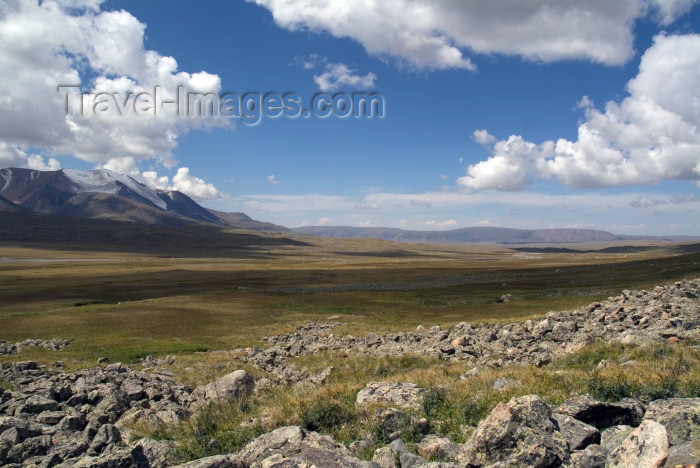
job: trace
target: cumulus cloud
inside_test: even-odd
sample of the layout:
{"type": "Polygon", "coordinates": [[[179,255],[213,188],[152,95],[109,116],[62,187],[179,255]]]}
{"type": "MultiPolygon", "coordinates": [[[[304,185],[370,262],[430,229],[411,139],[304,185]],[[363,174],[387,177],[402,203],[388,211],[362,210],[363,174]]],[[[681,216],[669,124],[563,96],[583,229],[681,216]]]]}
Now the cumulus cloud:
{"type": "Polygon", "coordinates": [[[274,185],[278,185],[281,183],[276,179],[274,174],[270,174],[267,178],[267,180],[270,184],[274,185]]]}
{"type": "Polygon", "coordinates": [[[330,63],[325,65],[325,71],[318,75],[314,75],[314,80],[321,91],[326,92],[330,92],[348,88],[355,90],[369,90],[375,87],[376,74],[370,72],[363,76],[358,74],[357,71],[342,63],[330,63]]]}
{"type": "Polygon", "coordinates": [[[317,226],[327,226],[332,224],[333,223],[333,219],[329,217],[321,217],[316,223],[317,226]]]}
{"type": "Polygon", "coordinates": [[[252,0],[271,11],[275,22],[285,29],[328,33],[335,37],[352,39],[360,43],[370,55],[394,57],[402,65],[417,69],[476,69],[475,65],[464,53],[469,52],[488,54],[496,53],[520,56],[529,60],[549,62],[558,60],[585,59],[609,65],[618,65],[627,62],[634,53],[633,29],[636,18],[649,17],[666,26],[690,9],[697,0],[648,0],[604,1],[554,0],[481,2],[444,0],[404,0],[382,1],[334,0],[252,0]]]}
{"type": "Polygon", "coordinates": [[[188,167],[180,167],[172,178],[172,182],[168,176],[160,176],[154,171],[146,171],[140,174],[131,174],[134,178],[151,187],[163,190],[176,190],[185,194],[198,201],[220,199],[227,197],[217,190],[215,186],[198,177],[191,175],[188,167]]]}
{"type": "MultiPolygon", "coordinates": [[[[458,179],[459,184],[474,190],[491,189],[517,191],[537,179],[552,178],[565,185],[576,188],[623,186],[657,183],[665,179],[700,181],[700,54],[700,35],[658,35],[641,60],[639,72],[627,85],[628,96],[620,102],[608,102],[603,110],[596,109],[588,98],[581,101],[585,108],[585,121],[578,127],[578,138],[575,142],[564,139],[536,144],[524,140],[521,136],[513,135],[492,145],[492,157],[467,167],[467,175],[458,179]]],[[[485,141],[491,140],[490,135],[477,130],[474,137],[485,141]]]]}
{"type": "MultiPolygon", "coordinates": [[[[163,101],[174,99],[179,86],[185,92],[218,93],[221,87],[219,77],[205,72],[191,73],[180,71],[174,58],[161,55],[144,47],[144,25],[126,11],[100,11],[100,0],[65,0],[57,1],[17,0],[3,3],[0,9],[0,80],[3,97],[0,101],[0,140],[5,146],[0,163],[29,166],[38,162],[15,157],[10,161],[7,152],[25,152],[30,148],[39,149],[49,155],[72,155],[86,161],[116,167],[151,159],[167,167],[174,167],[176,162],[172,154],[179,137],[193,129],[231,126],[226,119],[208,115],[187,118],[179,116],[174,105],[139,114],[134,107],[134,101],[123,100],[138,93],[155,94],[157,85],[163,101]],[[122,111],[109,99],[115,92],[127,107],[122,111]],[[98,96],[99,92],[107,102],[81,96],[98,96]]],[[[46,164],[50,168],[56,165],[49,160],[46,164]]],[[[142,102],[140,110],[149,105],[142,102]]]]}
{"type": "Polygon", "coordinates": [[[27,154],[24,150],[17,146],[8,144],[4,142],[0,141],[0,167],[20,167],[38,170],[51,171],[60,169],[62,165],[55,159],[50,157],[47,161],[43,156],[35,154],[27,154]]]}

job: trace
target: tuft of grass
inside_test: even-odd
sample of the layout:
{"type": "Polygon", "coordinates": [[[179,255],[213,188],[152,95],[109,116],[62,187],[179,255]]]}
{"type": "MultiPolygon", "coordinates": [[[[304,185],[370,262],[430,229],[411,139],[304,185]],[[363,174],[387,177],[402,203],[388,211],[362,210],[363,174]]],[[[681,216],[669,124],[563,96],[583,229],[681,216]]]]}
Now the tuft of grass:
{"type": "Polygon", "coordinates": [[[624,398],[632,396],[632,388],[623,374],[616,377],[610,378],[594,375],[587,382],[587,392],[594,398],[603,401],[617,402],[624,398]]]}
{"type": "Polygon", "coordinates": [[[355,411],[342,404],[332,401],[318,401],[308,407],[303,408],[300,416],[301,422],[303,427],[311,431],[319,431],[328,432],[337,430],[344,424],[352,422],[357,416],[355,411]]]}
{"type": "Polygon", "coordinates": [[[428,418],[432,418],[439,414],[439,412],[445,404],[446,394],[446,390],[439,388],[432,388],[424,397],[422,404],[423,411],[428,418]]]}
{"type": "Polygon", "coordinates": [[[212,403],[202,408],[185,424],[177,428],[173,438],[180,441],[179,448],[180,454],[183,459],[192,460],[213,455],[238,451],[251,440],[265,432],[260,422],[252,417],[258,408],[254,402],[247,400],[241,400],[236,402],[227,404],[212,403]]]}

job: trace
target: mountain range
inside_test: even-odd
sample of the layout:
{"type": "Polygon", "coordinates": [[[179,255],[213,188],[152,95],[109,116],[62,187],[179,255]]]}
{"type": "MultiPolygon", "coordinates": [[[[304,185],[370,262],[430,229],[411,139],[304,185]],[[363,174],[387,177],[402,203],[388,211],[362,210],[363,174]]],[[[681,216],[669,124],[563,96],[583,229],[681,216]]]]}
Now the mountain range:
{"type": "Polygon", "coordinates": [[[487,242],[510,243],[559,243],[612,241],[629,239],[629,236],[616,235],[606,231],[586,229],[549,229],[533,230],[492,227],[472,227],[442,231],[424,231],[406,230],[395,228],[365,228],[345,226],[311,226],[295,228],[291,231],[314,235],[338,238],[377,238],[400,242],[476,243],[487,242]]]}
{"type": "MultiPolygon", "coordinates": [[[[473,227],[442,231],[417,231],[394,228],[335,226],[313,226],[290,229],[283,226],[255,220],[241,212],[224,212],[205,208],[180,191],[151,188],[134,177],[102,169],[83,171],[68,169],[46,171],[18,168],[0,169],[0,214],[21,212],[117,221],[126,221],[159,226],[209,225],[272,232],[278,232],[339,238],[374,238],[402,242],[476,243],[483,242],[512,244],[594,242],[640,239],[664,239],[659,237],[617,235],[606,231],[587,229],[546,229],[532,230],[491,227],[473,227]]],[[[685,237],[666,240],[697,240],[698,238],[685,237]]]]}
{"type": "Polygon", "coordinates": [[[17,168],[0,169],[0,211],[14,211],[24,209],[35,213],[86,218],[127,221],[164,226],[179,226],[187,224],[206,224],[255,230],[285,232],[288,228],[254,220],[242,213],[227,213],[206,209],[180,191],[155,189],[137,181],[134,177],[120,174],[104,169],[85,171],[66,169],[54,171],[45,171],[17,168]]]}

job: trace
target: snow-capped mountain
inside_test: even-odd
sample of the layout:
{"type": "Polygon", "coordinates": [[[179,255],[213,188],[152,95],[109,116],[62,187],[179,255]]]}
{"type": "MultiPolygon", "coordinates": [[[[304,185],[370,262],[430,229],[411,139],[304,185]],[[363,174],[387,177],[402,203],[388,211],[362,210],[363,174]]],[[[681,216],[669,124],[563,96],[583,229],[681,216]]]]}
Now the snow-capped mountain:
{"type": "MultiPolygon", "coordinates": [[[[239,227],[228,219],[224,219],[211,211],[203,207],[186,195],[178,191],[161,190],[149,187],[130,176],[120,174],[104,169],[85,171],[66,169],[55,171],[44,171],[16,168],[0,169],[0,195],[15,205],[31,211],[46,214],[129,221],[161,225],[204,224],[239,227]]],[[[245,228],[264,230],[286,230],[283,227],[251,220],[245,228]]]]}

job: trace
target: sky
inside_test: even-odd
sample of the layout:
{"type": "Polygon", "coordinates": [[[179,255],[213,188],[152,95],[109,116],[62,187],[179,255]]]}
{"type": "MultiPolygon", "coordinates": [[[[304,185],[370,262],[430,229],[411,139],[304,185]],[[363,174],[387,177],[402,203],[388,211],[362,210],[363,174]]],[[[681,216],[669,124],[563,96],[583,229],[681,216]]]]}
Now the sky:
{"type": "Polygon", "coordinates": [[[700,235],[700,0],[381,0],[54,0],[1,0],[0,5],[0,167],[26,167],[43,170],[104,168],[127,174],[155,188],[182,190],[204,206],[224,211],[242,211],[254,218],[291,227],[310,225],[379,226],[438,231],[473,226],[601,229],[621,234],[700,235]],[[195,106],[202,95],[208,99],[202,109],[195,106]],[[369,111],[360,98],[375,100],[369,111]]]}

